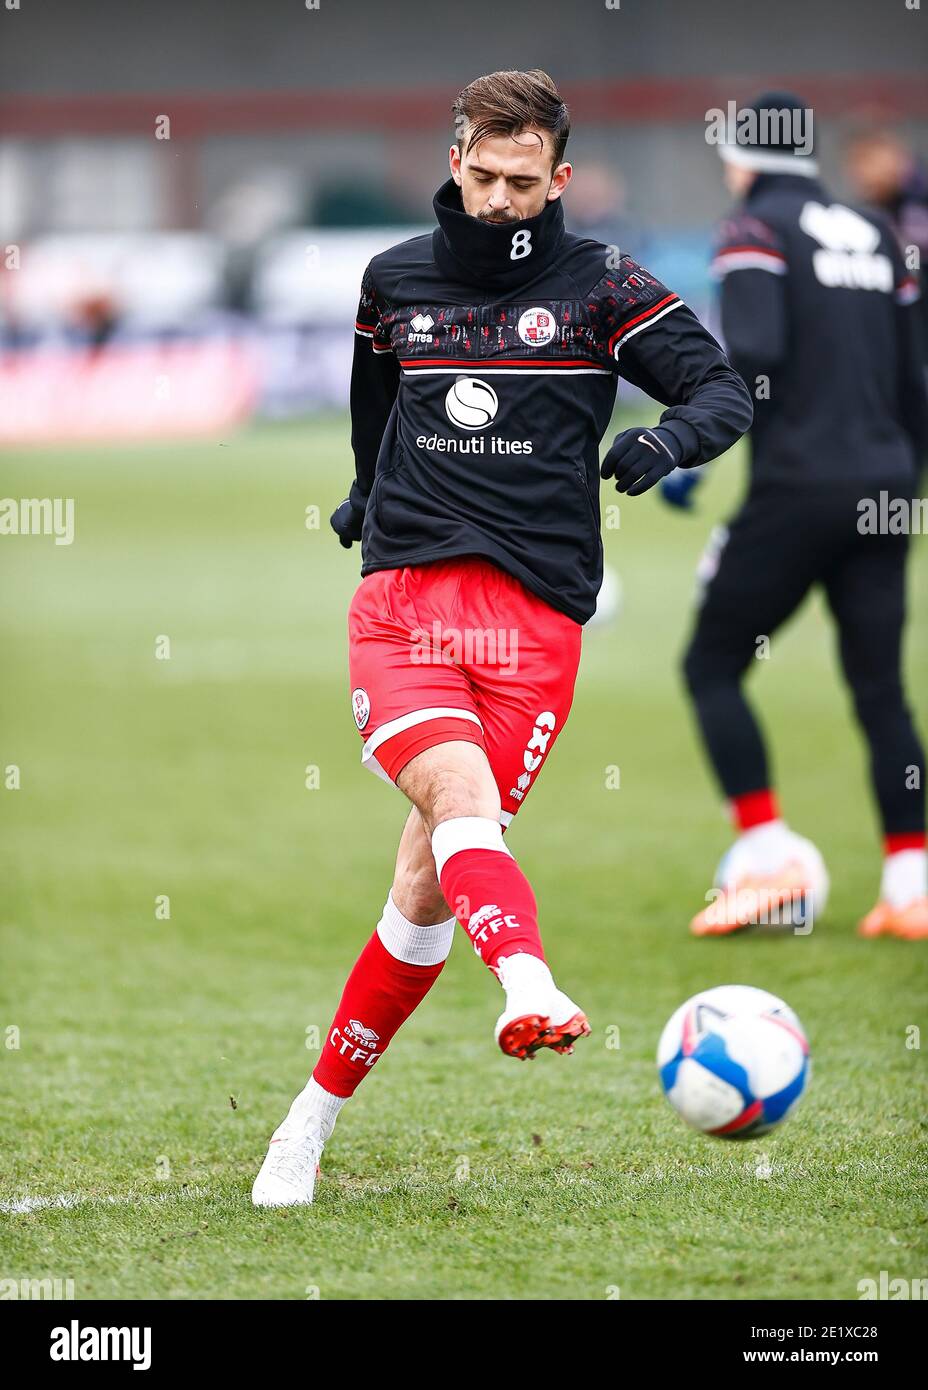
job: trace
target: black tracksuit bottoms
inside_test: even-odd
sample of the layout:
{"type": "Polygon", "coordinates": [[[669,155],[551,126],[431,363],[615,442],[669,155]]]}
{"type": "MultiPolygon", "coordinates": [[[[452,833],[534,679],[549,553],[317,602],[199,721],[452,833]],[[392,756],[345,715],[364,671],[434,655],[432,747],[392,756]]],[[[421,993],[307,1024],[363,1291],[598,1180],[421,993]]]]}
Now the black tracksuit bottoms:
{"type": "Polygon", "coordinates": [[[683,666],[707,752],[728,798],[772,786],[762,734],[742,691],[742,680],[763,645],[791,616],[814,585],[821,584],[837,627],[840,661],[869,750],[871,778],[885,835],[925,830],[925,755],[904,696],[901,671],[901,644],[905,617],[908,534],[864,534],[861,498],[913,498],[912,479],[896,483],[808,485],[791,488],[772,482],[755,483],[728,529],[713,578],[709,578],[683,666]]]}

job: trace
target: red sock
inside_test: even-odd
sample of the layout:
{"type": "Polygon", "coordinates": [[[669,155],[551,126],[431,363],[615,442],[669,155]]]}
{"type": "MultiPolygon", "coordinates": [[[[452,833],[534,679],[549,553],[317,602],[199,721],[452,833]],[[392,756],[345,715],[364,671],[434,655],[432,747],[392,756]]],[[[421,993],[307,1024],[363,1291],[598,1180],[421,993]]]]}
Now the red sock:
{"type": "Polygon", "coordinates": [[[431,965],[409,964],[388,952],[376,930],[362,952],[348,979],[313,1075],[316,1082],[333,1095],[349,1097],[383,1053],[394,1035],[423,999],[443,968],[445,959],[431,965]]]}
{"type": "Polygon", "coordinates": [[[495,969],[498,956],[525,953],[545,961],[537,920],[537,905],[531,886],[503,843],[502,832],[498,823],[482,817],[463,817],[444,822],[437,827],[431,839],[443,894],[467,932],[476,952],[490,969],[495,969]]]}
{"type": "Polygon", "coordinates": [[[733,820],[737,828],[742,832],[780,818],[780,811],[776,794],[772,789],[760,789],[731,798],[730,805],[733,820]]]}
{"type": "Polygon", "coordinates": [[[884,852],[886,856],[909,850],[926,850],[926,831],[889,834],[884,836],[884,852]]]}

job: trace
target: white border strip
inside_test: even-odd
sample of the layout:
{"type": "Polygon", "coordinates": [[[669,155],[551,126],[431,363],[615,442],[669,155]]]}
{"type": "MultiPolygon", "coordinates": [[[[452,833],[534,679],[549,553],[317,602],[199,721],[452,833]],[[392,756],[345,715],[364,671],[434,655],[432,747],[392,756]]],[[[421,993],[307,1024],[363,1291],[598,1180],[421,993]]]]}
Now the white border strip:
{"type": "Polygon", "coordinates": [[[432,834],[431,842],[437,873],[440,877],[449,859],[458,853],[468,850],[499,852],[511,857],[511,853],[503,840],[502,828],[498,820],[475,816],[452,818],[439,824],[432,834]]]}
{"type": "Polygon", "coordinates": [[[481,360],[463,360],[460,364],[448,367],[430,368],[416,368],[413,364],[409,365],[403,364],[403,372],[410,375],[445,374],[466,375],[471,373],[479,376],[504,374],[509,375],[562,375],[575,376],[587,374],[598,374],[613,375],[609,368],[551,368],[547,369],[537,368],[505,368],[484,366],[481,360]]]}
{"type": "Polygon", "coordinates": [[[432,707],[413,711],[378,727],[364,743],[361,760],[363,764],[369,761],[378,748],[391,737],[419,724],[440,718],[457,718],[475,723],[483,731],[481,721],[473,711],[455,707],[432,707]]]}
{"type": "Polygon", "coordinates": [[[803,177],[816,177],[819,171],[818,161],[807,155],[772,152],[752,146],[748,147],[731,144],[723,144],[718,147],[721,160],[734,166],[762,172],[776,172],[793,174],[803,177]]]}
{"type": "Polygon", "coordinates": [[[457,919],[453,917],[435,925],[423,926],[412,923],[399,911],[393,899],[391,890],[376,930],[383,945],[390,955],[403,963],[420,966],[434,966],[446,960],[452,948],[457,919]]]}
{"type": "Polygon", "coordinates": [[[648,328],[668,314],[679,308],[683,307],[683,301],[678,299],[658,313],[631,329],[620,338],[613,349],[613,356],[617,358],[620,349],[629,339],[648,328]]]}
{"type": "Polygon", "coordinates": [[[710,266],[711,273],[720,278],[732,271],[743,269],[760,269],[776,275],[786,275],[788,266],[783,258],[776,253],[758,252],[723,252],[716,256],[710,266]]]}

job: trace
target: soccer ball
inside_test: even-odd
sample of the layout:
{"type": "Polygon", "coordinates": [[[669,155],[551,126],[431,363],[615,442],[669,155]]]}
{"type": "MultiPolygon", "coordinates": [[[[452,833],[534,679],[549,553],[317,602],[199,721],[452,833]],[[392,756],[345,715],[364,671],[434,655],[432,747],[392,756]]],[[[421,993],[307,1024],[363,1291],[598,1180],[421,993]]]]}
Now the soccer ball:
{"type": "Polygon", "coordinates": [[[671,1104],[690,1125],[710,1135],[728,1139],[752,1138],[767,1133],[791,1113],[805,1090],[810,1074],[809,1046],[798,1017],[782,1000],[763,990],[747,985],[718,986],[695,995],[674,1012],[663,1031],[658,1047],[657,1060],[662,1086],[671,1104]]]}
{"type": "Polygon", "coordinates": [[[606,565],[603,572],[603,579],[597,598],[595,611],[585,626],[589,628],[604,627],[615,621],[621,611],[623,595],[621,580],[617,571],[610,566],[606,565]]]}
{"type": "MultiPolygon", "coordinates": [[[[804,880],[811,886],[811,893],[806,895],[798,912],[792,911],[788,903],[781,910],[781,924],[790,925],[791,916],[796,922],[810,926],[813,921],[824,914],[829,895],[830,881],[823,857],[815,845],[807,838],[791,832],[790,839],[789,861],[800,865],[804,880]]],[[[751,843],[738,839],[723,856],[717,868],[714,880],[714,888],[725,891],[733,890],[739,883],[770,871],[774,866],[759,863],[751,843]]]]}

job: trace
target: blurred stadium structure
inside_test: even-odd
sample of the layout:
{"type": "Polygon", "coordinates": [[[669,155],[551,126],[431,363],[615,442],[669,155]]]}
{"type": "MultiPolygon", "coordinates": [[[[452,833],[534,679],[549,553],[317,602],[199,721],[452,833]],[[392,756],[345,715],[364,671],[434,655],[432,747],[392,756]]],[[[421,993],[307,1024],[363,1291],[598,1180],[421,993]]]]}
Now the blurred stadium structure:
{"type": "Polygon", "coordinates": [[[794,87],[814,106],[826,178],[842,194],[841,144],[856,122],[890,122],[916,152],[928,148],[928,86],[924,79],[925,18],[899,0],[788,0],[752,7],[749,24],[741,0],[582,0],[575,4],[474,1],[466,7],[397,0],[273,4],[204,0],[195,4],[22,2],[0,12],[0,443],[208,434],[260,414],[281,415],[345,403],[359,280],[370,255],[431,223],[431,195],[447,174],[451,98],[470,78],[498,66],[543,66],[554,75],[573,111],[574,129],[568,153],[577,171],[566,201],[568,225],[628,249],[706,314],[709,308],[708,247],[713,223],[726,203],[715,152],[704,140],[706,112],[771,85],[794,87]]]}

